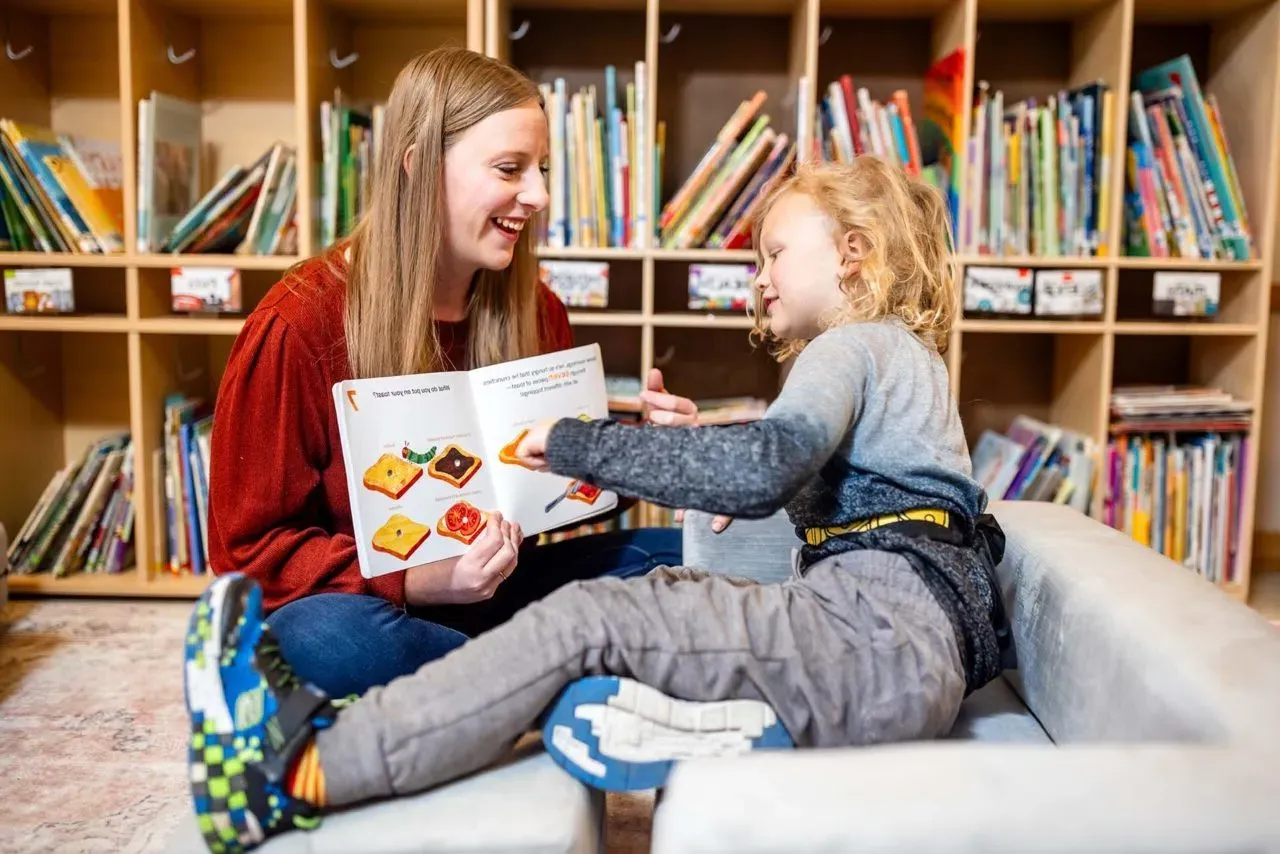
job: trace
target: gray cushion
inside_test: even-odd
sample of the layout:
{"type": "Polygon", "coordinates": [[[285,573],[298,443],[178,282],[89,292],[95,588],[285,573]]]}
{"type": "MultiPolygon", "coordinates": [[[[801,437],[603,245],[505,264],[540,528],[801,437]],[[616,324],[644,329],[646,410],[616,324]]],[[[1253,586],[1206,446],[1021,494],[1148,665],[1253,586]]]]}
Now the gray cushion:
{"type": "MultiPolygon", "coordinates": [[[[257,850],[264,854],[434,854],[438,852],[482,852],[490,854],[593,854],[603,849],[603,797],[598,793],[583,786],[554,764],[540,749],[486,773],[480,773],[424,794],[385,801],[326,816],[319,831],[295,832],[276,837],[257,850]]],[[[185,818],[169,842],[169,854],[186,854],[206,850],[192,816],[185,818]]]]}
{"type": "Polygon", "coordinates": [[[947,738],[954,740],[970,740],[988,742],[1020,742],[1036,744],[1052,744],[1051,739],[1004,678],[1000,676],[965,699],[954,727],[947,738]]]}

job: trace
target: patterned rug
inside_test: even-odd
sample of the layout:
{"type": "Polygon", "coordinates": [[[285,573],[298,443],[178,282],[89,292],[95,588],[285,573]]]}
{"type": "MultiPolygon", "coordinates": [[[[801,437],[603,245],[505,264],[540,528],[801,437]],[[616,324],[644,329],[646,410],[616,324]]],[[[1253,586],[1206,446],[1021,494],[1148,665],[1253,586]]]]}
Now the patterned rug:
{"type": "MultiPolygon", "coordinates": [[[[176,824],[190,809],[186,780],[187,719],[182,699],[181,642],[189,613],[190,603],[57,600],[12,600],[0,623],[0,852],[110,852],[116,854],[162,852],[176,824]]],[[[607,838],[610,854],[641,854],[648,851],[652,797],[644,794],[608,798],[607,838]]]]}

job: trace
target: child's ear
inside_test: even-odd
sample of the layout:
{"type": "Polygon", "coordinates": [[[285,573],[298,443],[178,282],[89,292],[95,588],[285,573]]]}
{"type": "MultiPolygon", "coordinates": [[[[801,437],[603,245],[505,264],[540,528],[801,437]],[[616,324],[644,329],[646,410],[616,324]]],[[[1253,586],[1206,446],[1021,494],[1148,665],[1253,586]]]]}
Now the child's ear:
{"type": "Polygon", "coordinates": [[[838,246],[842,259],[842,270],[847,277],[856,274],[860,267],[862,261],[866,255],[866,243],[864,237],[859,233],[853,230],[849,230],[842,235],[838,242],[838,246]]]}

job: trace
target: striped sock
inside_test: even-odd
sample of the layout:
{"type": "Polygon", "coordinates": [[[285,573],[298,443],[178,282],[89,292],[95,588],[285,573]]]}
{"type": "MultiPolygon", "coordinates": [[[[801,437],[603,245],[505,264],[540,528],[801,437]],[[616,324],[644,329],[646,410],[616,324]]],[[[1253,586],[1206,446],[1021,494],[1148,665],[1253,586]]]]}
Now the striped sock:
{"type": "Polygon", "coordinates": [[[320,763],[319,751],[313,738],[297,757],[286,780],[286,792],[292,797],[317,807],[326,806],[326,790],[324,773],[320,763]]]}

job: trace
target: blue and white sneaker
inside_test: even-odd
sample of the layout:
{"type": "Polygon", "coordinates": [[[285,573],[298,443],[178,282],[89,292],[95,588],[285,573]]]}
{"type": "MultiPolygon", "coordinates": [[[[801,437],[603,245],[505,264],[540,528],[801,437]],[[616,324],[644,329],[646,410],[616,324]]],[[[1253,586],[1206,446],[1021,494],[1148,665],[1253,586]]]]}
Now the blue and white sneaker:
{"type": "Polygon", "coordinates": [[[713,702],[695,702],[674,699],[635,680],[613,676],[598,676],[582,678],[568,685],[548,711],[543,728],[544,747],[560,767],[585,784],[607,791],[627,791],[662,788],[676,762],[687,759],[731,756],[762,749],[787,749],[795,745],[773,709],[764,702],[744,699],[713,702]]]}
{"type": "Polygon", "coordinates": [[[320,689],[300,681],[280,655],[280,650],[263,619],[261,591],[255,581],[238,574],[215,578],[194,606],[184,647],[184,686],[192,733],[189,748],[189,779],[198,826],[211,852],[242,852],[256,847],[269,837],[294,829],[314,829],[320,822],[317,809],[286,794],[286,776],[293,759],[318,730],[331,725],[337,711],[320,689]]]}

